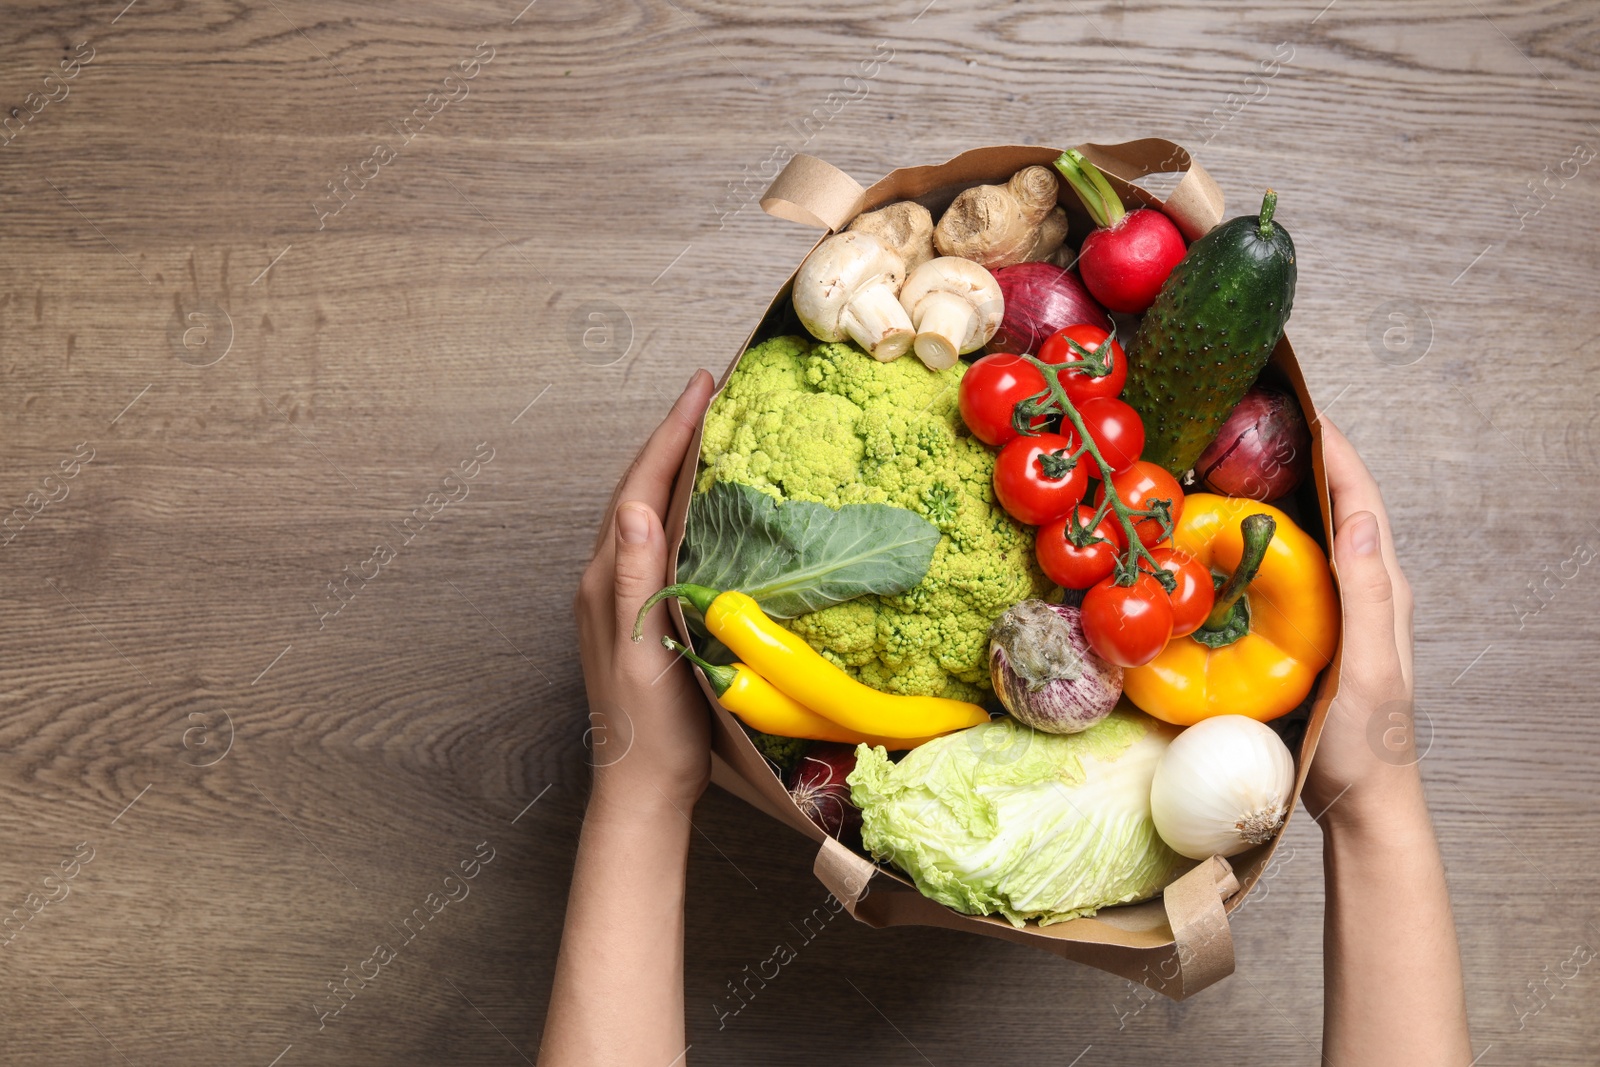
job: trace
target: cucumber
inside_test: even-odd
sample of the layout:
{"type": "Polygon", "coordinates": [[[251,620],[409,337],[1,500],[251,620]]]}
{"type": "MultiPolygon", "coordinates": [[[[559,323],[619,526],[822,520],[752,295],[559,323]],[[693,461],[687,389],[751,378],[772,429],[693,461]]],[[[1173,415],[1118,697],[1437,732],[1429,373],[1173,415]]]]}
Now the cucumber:
{"type": "Polygon", "coordinates": [[[1129,350],[1129,373],[1122,398],[1140,414],[1145,430],[1144,458],[1179,476],[1191,468],[1267,363],[1289,318],[1296,280],[1294,245],[1287,231],[1272,219],[1277,194],[1267,190],[1259,217],[1241,216],[1225,222],[1195,241],[1168,277],[1140,325],[1129,350]]]}

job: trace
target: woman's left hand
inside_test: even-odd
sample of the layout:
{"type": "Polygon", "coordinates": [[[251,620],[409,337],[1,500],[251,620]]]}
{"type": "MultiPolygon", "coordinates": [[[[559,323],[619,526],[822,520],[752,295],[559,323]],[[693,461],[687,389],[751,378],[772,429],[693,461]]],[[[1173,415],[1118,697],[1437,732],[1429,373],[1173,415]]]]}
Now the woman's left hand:
{"type": "Polygon", "coordinates": [[[669,626],[665,605],[658,605],[645,620],[641,642],[630,639],[641,604],[667,582],[668,551],[662,520],[670,501],[674,479],[715,386],[709,373],[698,370],[662,424],[657,428],[617,487],[574,602],[583,672],[590,705],[587,739],[594,768],[592,803],[615,803],[631,810],[667,802],[686,815],[708,785],[710,772],[708,708],[686,664],[659,643],[669,626]]]}

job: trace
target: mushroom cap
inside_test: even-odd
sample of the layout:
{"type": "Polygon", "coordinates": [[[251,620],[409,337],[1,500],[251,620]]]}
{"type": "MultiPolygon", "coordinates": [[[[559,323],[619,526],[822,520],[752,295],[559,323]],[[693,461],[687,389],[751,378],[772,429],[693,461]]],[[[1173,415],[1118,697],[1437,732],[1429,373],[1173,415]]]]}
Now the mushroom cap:
{"type": "Polygon", "coordinates": [[[973,351],[993,337],[1003,319],[1004,303],[1002,291],[992,274],[979,264],[959,257],[943,256],[929,261],[918,268],[907,280],[900,294],[901,302],[914,322],[920,322],[919,309],[926,298],[935,293],[948,293],[959,297],[971,305],[975,313],[968,336],[960,340],[958,347],[961,352],[973,351]]]}
{"type": "Polygon", "coordinates": [[[827,238],[807,257],[793,283],[793,304],[798,317],[815,336],[824,341],[842,341],[847,335],[841,321],[844,312],[861,290],[878,285],[887,285],[891,293],[898,293],[905,280],[904,260],[875,235],[861,231],[846,231],[827,238]]]}

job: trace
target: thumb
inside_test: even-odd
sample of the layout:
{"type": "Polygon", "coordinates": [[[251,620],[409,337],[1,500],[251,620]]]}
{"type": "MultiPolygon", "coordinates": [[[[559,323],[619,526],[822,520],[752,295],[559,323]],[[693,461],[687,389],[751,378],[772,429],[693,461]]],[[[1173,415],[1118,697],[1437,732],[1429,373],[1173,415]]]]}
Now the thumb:
{"type": "MultiPolygon", "coordinates": [[[[615,513],[615,598],[617,631],[621,636],[631,637],[638,611],[643,602],[665,584],[666,566],[665,536],[660,519],[650,505],[637,501],[628,501],[619,505],[615,513]]],[[[655,641],[665,631],[662,616],[665,607],[659,607],[651,612],[651,624],[646,626],[646,636],[655,641]]]]}
{"type": "Polygon", "coordinates": [[[1378,518],[1370,511],[1358,511],[1347,518],[1335,536],[1334,552],[1343,604],[1344,626],[1343,673],[1369,692],[1392,681],[1391,673],[1397,676],[1399,668],[1394,619],[1394,585],[1383,558],[1378,518]]]}

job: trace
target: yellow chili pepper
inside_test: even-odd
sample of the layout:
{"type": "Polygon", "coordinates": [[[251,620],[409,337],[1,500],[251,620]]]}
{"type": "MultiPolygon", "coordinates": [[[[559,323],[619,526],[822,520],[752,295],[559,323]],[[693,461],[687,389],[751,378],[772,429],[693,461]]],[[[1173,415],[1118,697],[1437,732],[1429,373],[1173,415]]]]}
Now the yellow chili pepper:
{"type": "Polygon", "coordinates": [[[975,704],[940,697],[885,694],[857,681],[814,651],[806,641],[772,622],[749,595],[736,591],[721,592],[704,586],[681,584],[662,589],[647,601],[638,620],[659,600],[672,595],[686,600],[703,613],[706,629],[762,678],[807,709],[860,734],[907,739],[928,738],[989,721],[989,714],[975,704]]]}
{"type": "Polygon", "coordinates": [[[1141,710],[1170,723],[1186,726],[1215,715],[1240,714],[1265,722],[1291,712],[1310,692],[1318,672],[1330,662],[1339,638],[1339,609],[1327,560],[1320,547],[1282,511],[1253,500],[1200,493],[1186,496],[1182,517],[1173,533],[1174,547],[1195,557],[1206,568],[1232,575],[1220,591],[1211,617],[1193,634],[1171,640],[1152,663],[1124,671],[1124,692],[1141,710]]]}
{"type": "Polygon", "coordinates": [[[881,746],[892,751],[914,748],[933,738],[889,738],[857,733],[817,714],[783,693],[742,663],[725,666],[709,663],[684,646],[670,638],[663,638],[662,643],[670,649],[678,651],[702,670],[721,704],[748,725],[761,732],[778,736],[822,741],[881,746]]]}

